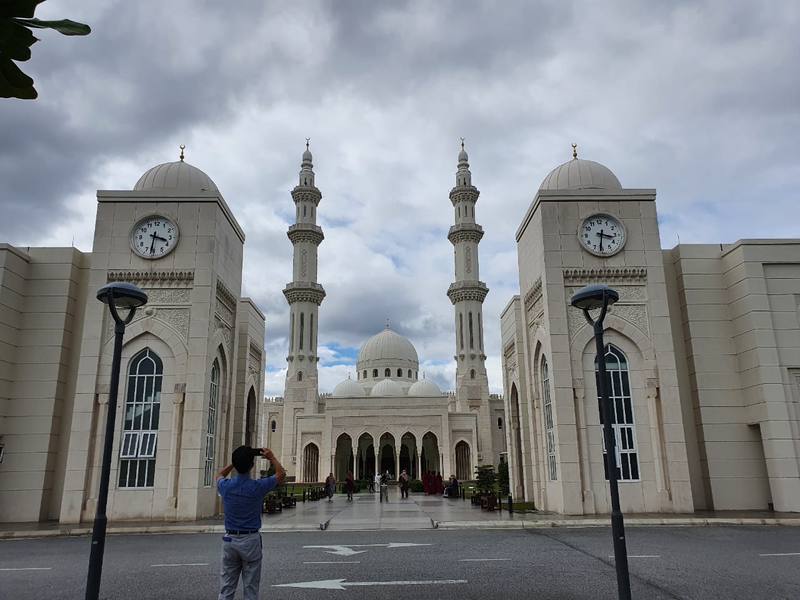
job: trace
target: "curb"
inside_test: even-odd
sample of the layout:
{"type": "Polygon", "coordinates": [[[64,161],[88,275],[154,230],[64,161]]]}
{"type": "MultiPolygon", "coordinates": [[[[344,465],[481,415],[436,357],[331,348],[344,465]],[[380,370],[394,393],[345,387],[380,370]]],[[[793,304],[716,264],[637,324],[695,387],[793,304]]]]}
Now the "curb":
{"type": "MultiPolygon", "coordinates": [[[[558,519],[552,520],[486,521],[450,521],[446,522],[434,521],[434,529],[534,529],[557,528],[583,528],[610,527],[610,521],[606,519],[558,519]]],[[[625,519],[625,526],[638,527],[737,526],[800,526],[800,518],[663,518],[636,518],[625,519]]]]}
{"type": "MultiPolygon", "coordinates": [[[[224,533],[224,525],[207,525],[201,526],[193,525],[175,526],[126,526],[108,527],[107,535],[166,534],[201,534],[224,533]]],[[[92,527],[69,527],[47,530],[0,531],[0,540],[31,538],[78,537],[91,535],[92,527]]],[[[323,525],[318,526],[277,525],[261,529],[263,533],[290,532],[310,532],[319,530],[323,525]]]]}

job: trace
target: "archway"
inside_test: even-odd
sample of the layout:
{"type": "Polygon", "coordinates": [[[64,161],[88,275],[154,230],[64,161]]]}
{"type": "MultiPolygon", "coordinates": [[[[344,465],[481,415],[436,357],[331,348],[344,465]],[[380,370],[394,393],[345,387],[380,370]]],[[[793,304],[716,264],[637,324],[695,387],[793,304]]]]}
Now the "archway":
{"type": "Polygon", "coordinates": [[[521,435],[522,423],[517,389],[515,384],[512,382],[511,393],[511,418],[513,453],[514,460],[513,469],[516,488],[514,492],[517,497],[522,497],[524,490],[523,456],[521,435]]]}
{"type": "Polygon", "coordinates": [[[441,465],[440,454],[438,446],[438,441],[435,435],[431,431],[423,435],[421,455],[422,474],[430,471],[435,472],[441,472],[441,465]]]}
{"type": "Polygon", "coordinates": [[[389,472],[391,478],[396,478],[397,474],[396,455],[396,448],[394,436],[389,433],[384,433],[380,438],[379,446],[380,450],[379,463],[381,473],[389,472]]]}
{"type": "Polygon", "coordinates": [[[337,438],[334,463],[334,475],[337,481],[344,481],[348,472],[353,470],[354,457],[352,439],[348,434],[343,433],[337,438]]]}
{"type": "Polygon", "coordinates": [[[455,447],[456,467],[456,478],[460,481],[472,479],[470,449],[468,444],[462,440],[457,443],[455,447]]]}
{"type": "Polygon", "coordinates": [[[256,402],[254,389],[251,386],[246,403],[245,430],[245,439],[244,444],[247,446],[256,446],[256,402]]]}
{"type": "Polygon", "coordinates": [[[364,433],[359,436],[357,445],[356,466],[355,478],[365,480],[367,480],[375,477],[375,455],[374,444],[372,436],[368,433],[364,433]]]}
{"type": "Polygon", "coordinates": [[[303,459],[303,482],[310,483],[318,482],[319,449],[314,443],[310,443],[304,448],[303,459]]]}
{"type": "Polygon", "coordinates": [[[399,467],[401,471],[406,470],[407,474],[413,479],[419,479],[418,466],[418,452],[416,439],[412,433],[407,432],[401,436],[400,463],[399,467]]]}

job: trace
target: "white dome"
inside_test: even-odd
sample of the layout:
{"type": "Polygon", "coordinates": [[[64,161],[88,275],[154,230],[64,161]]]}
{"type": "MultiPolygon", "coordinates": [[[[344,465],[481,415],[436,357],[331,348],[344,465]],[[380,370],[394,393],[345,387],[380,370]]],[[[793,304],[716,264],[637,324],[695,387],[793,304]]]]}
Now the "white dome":
{"type": "Polygon", "coordinates": [[[574,158],[552,170],[544,179],[539,190],[572,190],[595,189],[613,191],[623,190],[621,184],[612,171],[603,165],[594,161],[574,158]]]}
{"type": "Polygon", "coordinates": [[[383,397],[404,396],[405,394],[399,383],[391,379],[384,379],[378,383],[373,387],[370,396],[383,397]]]}
{"type": "Polygon", "coordinates": [[[350,397],[363,397],[367,395],[363,387],[355,381],[349,378],[348,378],[337,384],[332,393],[333,397],[339,397],[343,398],[350,397]]]}
{"type": "Polygon", "coordinates": [[[139,179],[134,187],[134,191],[161,191],[190,193],[211,192],[219,192],[217,186],[205,172],[183,161],[176,161],[158,165],[145,172],[139,179]]]}
{"type": "Polygon", "coordinates": [[[407,395],[414,397],[438,397],[442,395],[440,388],[431,380],[424,379],[415,382],[410,388],[407,395]]]}
{"type": "MultiPolygon", "coordinates": [[[[415,366],[418,366],[418,355],[412,343],[406,338],[395,332],[387,327],[387,328],[372,337],[365,342],[361,348],[358,357],[358,363],[363,363],[367,361],[407,361],[411,363],[415,366]]],[[[406,366],[406,363],[398,362],[398,366],[406,366]]]]}

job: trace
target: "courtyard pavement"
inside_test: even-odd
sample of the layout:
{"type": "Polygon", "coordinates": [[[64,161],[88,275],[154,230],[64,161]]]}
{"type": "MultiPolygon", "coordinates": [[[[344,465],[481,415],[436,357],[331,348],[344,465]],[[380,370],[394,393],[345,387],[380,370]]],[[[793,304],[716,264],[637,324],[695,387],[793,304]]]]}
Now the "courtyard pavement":
{"type": "MultiPolygon", "coordinates": [[[[608,527],[609,516],[572,516],[540,512],[510,513],[506,510],[489,512],[473,506],[466,500],[412,494],[409,499],[401,499],[398,488],[390,488],[389,502],[378,502],[378,495],[365,492],[354,495],[354,502],[348,502],[345,495],[337,494],[332,501],[298,502],[296,507],[262,517],[262,531],[320,531],[455,529],[537,529],[559,527],[608,527]]],[[[800,514],[750,511],[724,511],[687,514],[638,514],[625,516],[625,524],[629,526],[781,525],[800,526],[800,514]]],[[[141,521],[109,523],[108,532],[112,534],[191,533],[218,533],[224,531],[223,518],[213,518],[188,522],[141,521]]],[[[0,523],[0,539],[72,536],[83,536],[91,533],[92,522],[71,525],[48,522],[44,523],[0,523]]]]}

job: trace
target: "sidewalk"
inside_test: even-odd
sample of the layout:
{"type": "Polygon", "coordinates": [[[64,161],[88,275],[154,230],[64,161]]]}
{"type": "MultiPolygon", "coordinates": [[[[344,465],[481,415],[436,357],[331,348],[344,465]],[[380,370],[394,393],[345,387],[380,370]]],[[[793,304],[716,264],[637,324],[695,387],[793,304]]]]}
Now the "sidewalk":
{"type": "MultiPolygon", "coordinates": [[[[337,494],[332,502],[322,500],[297,504],[295,508],[262,517],[262,530],[266,532],[295,532],[324,530],[345,531],[363,530],[444,529],[517,529],[563,527],[607,527],[610,523],[608,515],[575,516],[535,512],[509,514],[507,510],[489,512],[473,506],[468,500],[450,499],[413,493],[410,499],[401,499],[398,489],[390,488],[389,502],[379,503],[376,494],[364,493],[356,494],[353,502],[347,502],[346,496],[337,494]]],[[[719,511],[688,514],[626,514],[625,521],[626,526],[732,526],[737,525],[800,526],[800,513],[778,513],[763,511],[719,511]]],[[[197,521],[183,522],[166,522],[162,521],[109,523],[108,534],[224,533],[223,518],[219,517],[197,521]]],[[[0,539],[91,535],[92,522],[71,525],[48,522],[44,523],[0,523],[0,539]]]]}

